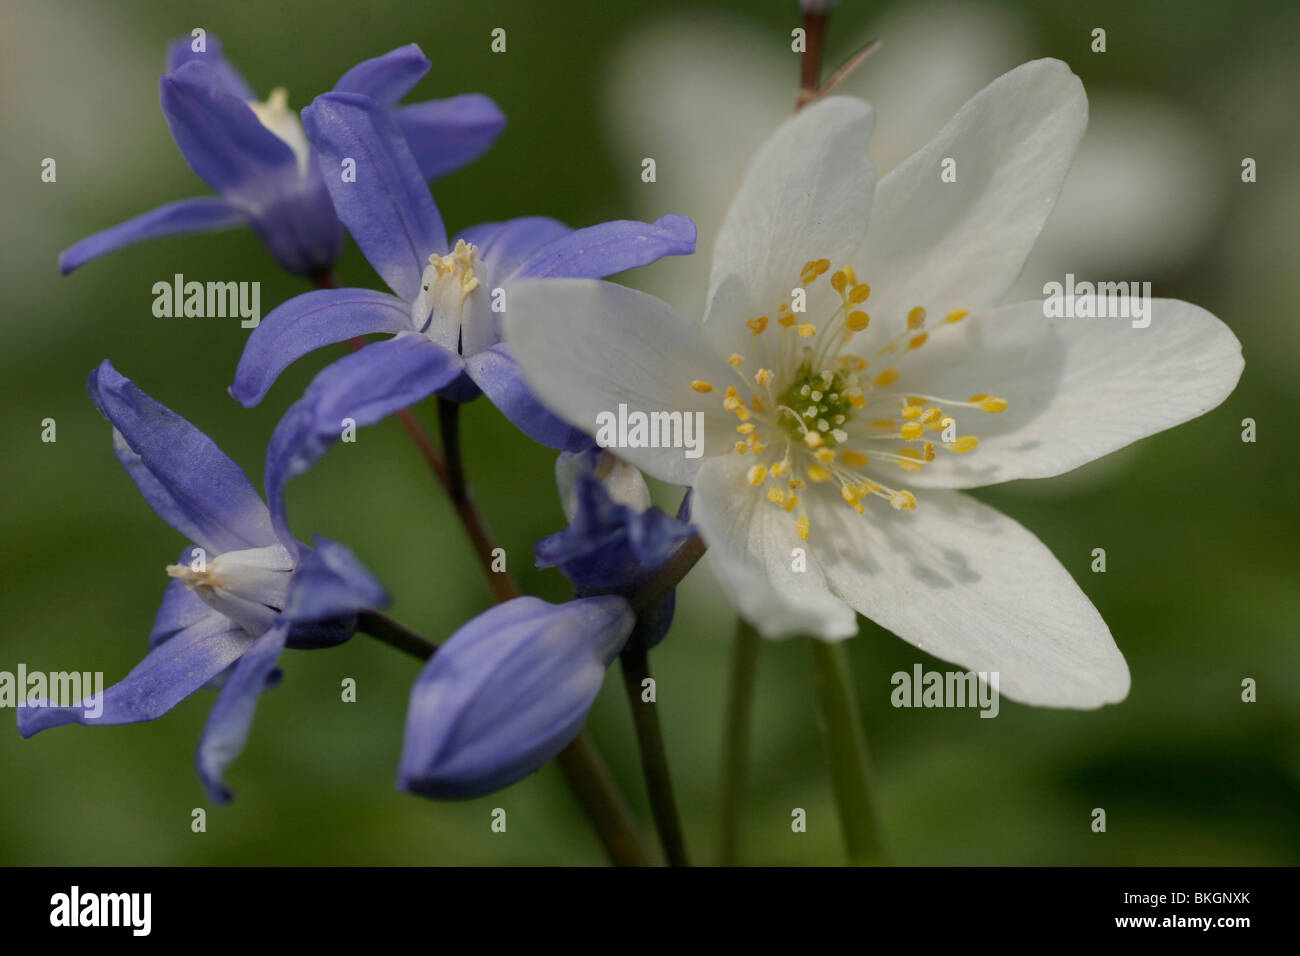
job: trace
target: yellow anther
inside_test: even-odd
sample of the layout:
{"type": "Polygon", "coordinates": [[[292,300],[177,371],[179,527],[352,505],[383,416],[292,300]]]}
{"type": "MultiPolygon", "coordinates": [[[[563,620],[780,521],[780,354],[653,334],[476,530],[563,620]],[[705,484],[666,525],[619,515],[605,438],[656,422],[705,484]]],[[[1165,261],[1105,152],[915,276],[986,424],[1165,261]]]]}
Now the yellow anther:
{"type": "Polygon", "coordinates": [[[942,431],[950,425],[955,424],[954,419],[948,416],[944,416],[938,420],[927,424],[926,426],[930,431],[937,432],[942,431]]]}
{"type": "Polygon", "coordinates": [[[832,478],[832,473],[818,464],[809,464],[806,469],[806,473],[809,480],[815,483],[824,483],[832,478]]]}
{"type": "Polygon", "coordinates": [[[907,317],[907,324],[909,329],[913,330],[918,329],[925,323],[926,315],[926,310],[922,307],[918,306],[910,310],[907,317]]]}
{"type": "Polygon", "coordinates": [[[801,478],[792,478],[787,482],[787,486],[792,490],[797,491],[802,490],[806,487],[806,483],[801,478]]]}
{"type": "Polygon", "coordinates": [[[864,302],[869,296],[871,291],[869,286],[865,284],[859,284],[854,287],[849,294],[848,299],[850,303],[857,304],[864,302]]]}
{"type": "Polygon", "coordinates": [[[815,336],[817,331],[816,326],[811,323],[803,323],[795,327],[799,336],[807,338],[815,336]]]}
{"type": "Polygon", "coordinates": [[[782,326],[787,328],[793,325],[796,321],[794,315],[787,313],[778,317],[778,323],[782,326]]]}
{"type": "Polygon", "coordinates": [[[713,386],[706,381],[700,380],[694,380],[690,383],[692,389],[701,394],[708,393],[713,391],[713,386]]]}
{"type": "Polygon", "coordinates": [[[857,494],[852,486],[846,484],[841,486],[841,493],[844,500],[850,504],[854,504],[857,500],[857,494]]]}
{"type": "Polygon", "coordinates": [[[929,337],[928,333],[922,332],[909,340],[908,345],[908,350],[913,350],[919,348],[925,344],[929,337]]]}
{"type": "Polygon", "coordinates": [[[977,394],[970,396],[967,401],[973,403],[978,403],[984,399],[989,397],[987,393],[977,393],[977,394]]]}
{"type": "Polygon", "coordinates": [[[743,358],[740,354],[733,353],[727,360],[729,365],[733,368],[739,368],[743,362],[743,358]]]}
{"type": "Polygon", "coordinates": [[[860,331],[867,328],[870,321],[870,317],[867,313],[860,310],[854,310],[849,313],[846,319],[846,326],[851,330],[855,332],[860,331]]]}
{"type": "Polygon", "coordinates": [[[751,442],[751,449],[756,456],[766,450],[766,445],[759,441],[753,440],[755,436],[750,436],[751,442]]]}
{"type": "Polygon", "coordinates": [[[866,398],[864,394],[860,393],[854,393],[849,396],[849,400],[851,404],[856,410],[860,410],[864,408],[866,404],[866,398]]]}
{"type": "Polygon", "coordinates": [[[893,493],[890,497],[890,504],[897,509],[909,511],[914,510],[916,506],[916,500],[914,495],[910,492],[905,490],[893,493]]]}
{"type": "Polygon", "coordinates": [[[746,325],[751,329],[752,333],[756,336],[762,333],[766,328],[768,324],[768,319],[765,315],[746,320],[746,325]]]}
{"type": "Polygon", "coordinates": [[[943,417],[942,411],[937,407],[930,407],[920,414],[919,419],[922,424],[929,425],[936,423],[943,417]]]}
{"type": "Polygon", "coordinates": [[[896,369],[887,368],[874,378],[873,384],[878,387],[886,387],[893,384],[898,381],[900,374],[896,369]]]}
{"type": "Polygon", "coordinates": [[[812,449],[818,449],[823,443],[823,439],[820,433],[814,430],[810,430],[804,433],[803,439],[806,445],[812,449]]]}
{"type": "Polygon", "coordinates": [[[772,465],[770,469],[771,475],[775,478],[781,478],[788,472],[791,466],[788,459],[784,459],[772,465]]]}
{"type": "Polygon", "coordinates": [[[802,515],[797,519],[796,526],[797,532],[801,540],[808,540],[810,533],[810,523],[807,515],[802,515]]]}
{"type": "Polygon", "coordinates": [[[935,460],[935,450],[933,442],[929,441],[925,441],[923,444],[923,452],[924,460],[928,462],[935,460]]]}
{"type": "Polygon", "coordinates": [[[797,495],[791,494],[786,499],[783,508],[786,512],[792,511],[798,504],[800,499],[797,495]]]}
{"type": "Polygon", "coordinates": [[[747,434],[751,433],[755,430],[755,426],[751,423],[745,423],[740,425],[736,426],[736,431],[742,434],[747,434]]]}
{"type": "Polygon", "coordinates": [[[740,454],[745,454],[748,450],[748,444],[743,441],[737,441],[734,446],[735,451],[740,454]]]}
{"type": "Polygon", "coordinates": [[[978,404],[985,412],[992,413],[999,413],[1003,411],[1007,408],[1008,404],[1005,399],[997,397],[990,397],[980,400],[978,404]]]}
{"type": "Polygon", "coordinates": [[[841,456],[841,461],[847,466],[853,468],[860,468],[865,467],[869,464],[869,459],[867,455],[856,451],[844,451],[841,456]]]}
{"type": "Polygon", "coordinates": [[[824,464],[830,464],[836,459],[836,452],[832,449],[823,447],[818,449],[814,454],[817,459],[824,464]]]}
{"type": "Polygon", "coordinates": [[[905,471],[912,472],[920,471],[923,467],[921,462],[906,458],[896,461],[899,468],[905,471]]]}
{"type": "Polygon", "coordinates": [[[830,283],[833,289],[838,292],[842,292],[845,288],[848,282],[847,277],[843,271],[837,271],[831,275],[830,283]]]}
{"type": "Polygon", "coordinates": [[[767,478],[767,468],[761,464],[750,467],[747,477],[748,482],[753,486],[758,486],[767,478]]]}
{"type": "Polygon", "coordinates": [[[924,429],[922,425],[916,422],[908,422],[901,427],[899,434],[905,441],[913,441],[921,437],[924,433],[924,429]]]}
{"type": "Polygon", "coordinates": [[[957,439],[949,445],[952,451],[959,454],[963,454],[972,450],[978,445],[978,438],[974,436],[964,436],[957,439]]]}
{"type": "Polygon", "coordinates": [[[847,280],[850,285],[857,285],[858,283],[855,271],[851,265],[845,265],[842,270],[847,280]]]}
{"type": "Polygon", "coordinates": [[[830,267],[830,261],[827,259],[819,259],[813,263],[817,275],[821,275],[828,271],[830,267]]]}
{"type": "Polygon", "coordinates": [[[758,396],[751,396],[750,403],[754,411],[762,413],[766,410],[763,404],[758,396]]]}
{"type": "Polygon", "coordinates": [[[767,498],[774,503],[779,505],[783,504],[786,496],[784,490],[776,486],[770,486],[767,491],[767,498]]]}
{"type": "Polygon", "coordinates": [[[894,419],[878,419],[870,421],[870,424],[875,427],[893,427],[896,423],[894,419]]]}
{"type": "Polygon", "coordinates": [[[858,371],[864,370],[868,364],[867,360],[860,356],[852,354],[843,354],[838,358],[843,368],[858,371]]]}
{"type": "Polygon", "coordinates": [[[901,411],[901,415],[904,419],[913,420],[919,419],[923,411],[919,406],[913,405],[905,405],[901,411]]]}
{"type": "Polygon", "coordinates": [[[960,309],[949,312],[945,317],[944,322],[948,324],[959,322],[969,314],[969,311],[964,309],[960,309]]]}
{"type": "Polygon", "coordinates": [[[775,373],[770,369],[764,369],[760,368],[755,374],[755,383],[764,388],[773,381],[775,377],[775,373]]]}

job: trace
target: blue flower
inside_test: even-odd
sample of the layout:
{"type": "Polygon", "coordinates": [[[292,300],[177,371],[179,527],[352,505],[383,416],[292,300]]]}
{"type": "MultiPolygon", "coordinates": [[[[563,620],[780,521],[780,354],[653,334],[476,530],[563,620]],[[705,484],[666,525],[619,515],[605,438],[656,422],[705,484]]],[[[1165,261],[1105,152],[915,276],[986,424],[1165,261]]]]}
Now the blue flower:
{"type": "MultiPolygon", "coordinates": [[[[139,241],[177,234],[214,231],[244,225],[252,229],[283,269],[308,276],[330,269],[339,252],[343,234],[319,166],[283,88],[275,89],[264,103],[223,55],[217,38],[208,35],[205,52],[195,52],[189,37],[173,42],[168,51],[168,71],[160,81],[161,106],[175,140],[191,169],[220,195],[175,201],[80,241],[60,255],[60,269],[65,275],[88,261],[139,241]]],[[[505,118],[491,100],[478,94],[399,107],[395,105],[431,67],[417,45],[411,44],[355,66],[340,79],[335,90],[368,94],[387,111],[409,142],[422,176],[432,180],[482,155],[505,126],[505,118]]]]}
{"type": "MultiPolygon", "coordinates": [[[[648,490],[639,470],[604,450],[593,448],[577,453],[562,453],[557,463],[557,480],[570,525],[564,530],[537,541],[534,551],[539,568],[557,567],[573,585],[578,596],[612,593],[628,596],[660,570],[682,542],[696,533],[689,523],[689,491],[674,518],[651,505],[648,490]]],[[[675,605],[675,589],[638,615],[637,636],[649,648],[661,641],[671,624],[675,605]]]]}
{"type": "Polygon", "coordinates": [[[399,788],[435,798],[460,799],[478,796],[513,784],[555,757],[580,732],[609,667],[630,634],[635,616],[623,598],[607,596],[554,605],[528,596],[500,604],[469,622],[442,645],[421,672],[412,690],[398,778],[399,788]]]}
{"type": "MultiPolygon", "coordinates": [[[[372,345],[324,370],[313,384],[315,402],[332,410],[346,400],[363,409],[367,421],[376,421],[434,392],[464,402],[483,392],[520,430],[549,447],[564,448],[581,438],[539,404],[524,383],[510,347],[501,341],[499,321],[516,280],[555,277],[601,277],[673,255],[693,252],[696,228],[687,217],[666,216],[652,224],[629,221],[609,222],[576,231],[551,218],[530,217],[472,227],[451,242],[402,131],[378,102],[357,94],[332,93],[321,96],[303,112],[304,127],[325,169],[338,169],[344,157],[356,159],[355,182],[334,174],[325,177],[338,214],[361,249],[394,294],[355,288],[316,291],[296,297],[270,313],[250,335],[230,391],[245,406],[257,405],[283,369],[310,350],[370,333],[392,333],[395,337],[372,345]]],[[[299,424],[326,437],[339,431],[336,419],[310,420],[298,411],[299,424]]]]}
{"type": "Polygon", "coordinates": [[[273,678],[275,665],[284,647],[308,648],[337,644],[352,635],[357,611],[388,603],[385,591],[343,546],[318,538],[314,549],[275,533],[269,512],[242,470],[197,428],[144,393],[105,361],[92,373],[87,387],[93,402],[114,427],[115,453],[156,514],[193,543],[167,571],[171,578],[150,635],[148,655],[121,681],[105,690],[95,705],[53,706],[46,700],[18,708],[18,725],[23,737],[66,723],[110,726],[157,719],[210,681],[221,688],[202,735],[197,756],[200,777],[215,801],[230,800],[221,775],[245,745],[259,693],[273,678]]]}

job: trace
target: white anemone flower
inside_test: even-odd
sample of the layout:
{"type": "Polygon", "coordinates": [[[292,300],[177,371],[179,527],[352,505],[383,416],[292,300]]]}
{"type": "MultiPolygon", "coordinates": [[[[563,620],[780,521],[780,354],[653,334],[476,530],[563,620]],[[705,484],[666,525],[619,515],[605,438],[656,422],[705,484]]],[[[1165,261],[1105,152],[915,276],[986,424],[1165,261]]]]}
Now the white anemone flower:
{"type": "Polygon", "coordinates": [[[785,121],[756,153],[718,233],[705,318],[697,324],[650,295],[604,281],[556,280],[518,286],[504,320],[525,375],[542,400],[572,424],[595,434],[604,412],[700,413],[705,435],[696,457],[673,447],[620,447],[617,453],[657,479],[694,487],[693,518],[708,546],[713,569],[741,615],[770,638],[800,632],[831,641],[856,634],[858,611],[921,649],[974,671],[998,673],[1003,695],[1034,705],[1090,709],[1126,697],[1128,668],[1097,610],[1045,546],[1027,529],[957,489],[1057,475],[1213,408],[1230,393],[1244,368],[1237,339],[1216,317],[1190,303],[1154,298],[1145,328],[1126,318],[1045,318],[1041,299],[1001,306],[1056,199],[1087,121],[1087,101],[1080,82],[1060,60],[1037,60],[1002,75],[965,105],[931,142],[877,184],[867,150],[873,115],[867,103],[846,96],[823,99],[785,121]],[[941,182],[942,160],[957,158],[958,181],[941,182]]]}

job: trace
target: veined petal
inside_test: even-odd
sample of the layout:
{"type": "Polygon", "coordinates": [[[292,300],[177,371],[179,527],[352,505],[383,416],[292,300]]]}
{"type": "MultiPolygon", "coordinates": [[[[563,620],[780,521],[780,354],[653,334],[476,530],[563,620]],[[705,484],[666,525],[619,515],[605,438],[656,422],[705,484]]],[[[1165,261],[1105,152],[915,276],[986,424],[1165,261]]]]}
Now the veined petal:
{"type": "Polygon", "coordinates": [[[859,278],[872,287],[870,314],[900,327],[910,309],[921,305],[937,316],[954,309],[976,309],[997,303],[1017,277],[1056,199],[1087,122],[1087,100],[1079,79],[1059,60],[1045,59],[1029,62],[997,78],[963,107],[932,141],[886,176],[879,184],[866,241],[853,258],[859,278]],[[955,162],[955,182],[941,180],[945,159],[955,162]]]}
{"type": "MultiPolygon", "coordinates": [[[[941,454],[906,483],[918,487],[971,487],[1017,479],[1059,475],[1145,437],[1200,416],[1220,404],[1232,392],[1244,367],[1240,343],[1224,323],[1202,308],[1179,300],[1151,299],[1146,328],[1134,328],[1135,318],[1044,318],[1042,301],[1036,300],[970,316],[952,331],[961,331],[946,343],[947,328],[933,337],[934,355],[916,354],[917,368],[899,363],[905,375],[899,386],[964,401],[969,395],[994,390],[1009,403],[1006,411],[991,415],[976,410],[957,410],[958,431],[979,437],[979,447],[964,456],[941,454]]],[[[1115,300],[1121,311],[1132,313],[1128,298],[1115,300]]]]}
{"type": "Polygon", "coordinates": [[[411,331],[410,305],[389,294],[358,288],[314,290],[292,298],[268,314],[249,335],[229,392],[247,408],[260,402],[284,368],[304,355],[321,347],[371,333],[411,331]]]}
{"type": "Polygon", "coordinates": [[[303,128],[317,153],[320,168],[339,217],[374,268],[396,294],[413,303],[420,291],[421,277],[431,254],[447,251],[445,227],[402,132],[385,109],[366,96],[348,93],[330,93],[320,96],[302,112],[303,128]],[[356,161],[356,182],[343,182],[341,172],[344,158],[356,161]]]}
{"type": "Polygon", "coordinates": [[[1013,520],[961,493],[935,490],[920,496],[914,512],[877,508],[863,520],[833,521],[830,516],[814,525],[815,547],[833,591],[858,611],[928,653],[975,672],[998,672],[1000,693],[1031,705],[1087,709],[1122,700],[1129,690],[1129,670],[1103,619],[1068,573],[1036,537],[1013,520]]]}
{"type": "Polygon", "coordinates": [[[703,439],[697,451],[704,457],[688,458],[683,448],[619,447],[617,454],[658,478],[677,484],[690,484],[703,458],[730,448],[736,439],[736,417],[723,409],[723,392],[736,373],[709,349],[696,323],[686,320],[659,299],[612,283],[592,280],[551,279],[513,284],[504,318],[507,337],[530,386],[544,404],[575,427],[593,436],[606,416],[618,416],[622,404],[628,412],[702,413],[703,439]],[[708,383],[713,392],[693,389],[692,382],[708,383]]]}
{"type": "Polygon", "coordinates": [[[91,260],[144,240],[188,233],[216,231],[246,224],[247,220],[240,209],[221,197],[198,197],[169,203],[81,240],[61,253],[59,257],[60,273],[66,275],[91,260]]]}
{"type": "Polygon", "coordinates": [[[383,107],[390,108],[396,105],[428,71],[431,64],[418,45],[411,43],[379,56],[361,62],[347,71],[334,86],[334,92],[364,94],[383,107]]]}
{"type": "Polygon", "coordinates": [[[866,236],[875,180],[874,168],[866,153],[873,120],[870,105],[850,97],[831,97],[810,105],[783,123],[763,145],[748,169],[720,229],[713,254],[709,298],[728,275],[739,275],[756,300],[770,303],[771,310],[798,285],[804,262],[826,258],[838,267],[866,236]]]}
{"type": "Polygon", "coordinates": [[[482,223],[468,228],[457,237],[478,247],[478,257],[488,264],[494,277],[499,277],[503,283],[513,277],[522,263],[537,249],[554,240],[572,233],[572,229],[556,219],[539,216],[515,218],[505,222],[482,223]]]}
{"type": "Polygon", "coordinates": [[[42,730],[70,723],[78,723],[90,726],[109,726],[147,721],[162,716],[237,660],[253,642],[243,628],[215,610],[209,610],[208,614],[156,646],[122,681],[105,689],[100,700],[88,699],[85,706],[58,707],[26,705],[18,708],[18,725],[21,734],[27,738],[42,730]]]}
{"type": "Polygon", "coordinates": [[[252,642],[242,655],[221,690],[204,726],[196,758],[198,773],[211,799],[218,803],[228,803],[233,795],[223,782],[224,772],[244,748],[247,742],[258,699],[267,685],[268,679],[285,645],[288,624],[283,621],[252,642]]]}
{"type": "Polygon", "coordinates": [[[794,517],[772,503],[745,479],[750,462],[743,456],[733,455],[711,460],[699,469],[693,488],[692,518],[709,548],[710,565],[741,616],[754,625],[764,636],[773,638],[804,634],[834,641],[855,635],[858,630],[855,611],[831,592],[816,550],[799,538],[794,517]],[[796,571],[796,549],[802,549],[807,570],[796,571]]]}
{"type": "Polygon", "coordinates": [[[137,486],[156,513],[181,534],[207,549],[212,557],[228,551],[268,546],[276,542],[269,514],[243,471],[207,436],[183,418],[148,396],[106,360],[90,376],[87,389],[94,404],[115,429],[115,452],[137,486]]]}
{"type": "Polygon", "coordinates": [[[225,56],[221,42],[215,35],[208,33],[204,39],[205,51],[199,52],[192,49],[196,39],[191,36],[180,37],[168,45],[166,60],[166,70],[171,73],[189,61],[205,62],[210,65],[217,76],[222,87],[236,97],[246,102],[259,99],[251,86],[225,56]]]}
{"type": "Polygon", "coordinates": [[[553,606],[530,596],[503,603],[469,622],[442,645],[420,674],[412,690],[398,780],[401,788],[435,798],[462,799],[484,794],[516,782],[557,755],[579,732],[603,681],[607,667],[627,639],[635,618],[624,599],[607,595],[553,606]]]}
{"type": "Polygon", "coordinates": [[[275,528],[281,542],[293,541],[285,515],[284,490],[289,480],[309,469],[341,437],[348,418],[356,428],[372,424],[423,399],[455,378],[463,369],[461,358],[413,332],[367,346],[331,365],[316,376],[300,400],[289,409],[276,428],[268,445],[265,474],[267,500],[275,528]]]}
{"type": "Polygon", "coordinates": [[[261,123],[249,105],[228,91],[216,70],[208,62],[190,61],[160,79],[161,104],[173,136],[191,169],[212,188],[254,206],[274,201],[286,183],[297,181],[297,160],[292,148],[261,123]]]}
{"type": "Polygon", "coordinates": [[[491,147],[506,125],[506,117],[489,97],[479,94],[466,94],[460,96],[414,104],[393,110],[394,119],[406,138],[423,177],[427,180],[437,179],[462,167],[479,157],[491,147]]]}
{"type": "Polygon", "coordinates": [[[694,251],[696,232],[693,222],[686,216],[668,215],[651,224],[626,220],[608,222],[574,231],[536,250],[518,269],[515,278],[600,278],[653,262],[667,255],[688,255],[694,251]]]}
{"type": "Polygon", "coordinates": [[[528,437],[547,447],[558,449],[575,449],[587,444],[586,435],[554,415],[541,403],[527,386],[509,345],[501,343],[471,356],[465,360],[466,371],[475,384],[504,415],[528,437]]]}

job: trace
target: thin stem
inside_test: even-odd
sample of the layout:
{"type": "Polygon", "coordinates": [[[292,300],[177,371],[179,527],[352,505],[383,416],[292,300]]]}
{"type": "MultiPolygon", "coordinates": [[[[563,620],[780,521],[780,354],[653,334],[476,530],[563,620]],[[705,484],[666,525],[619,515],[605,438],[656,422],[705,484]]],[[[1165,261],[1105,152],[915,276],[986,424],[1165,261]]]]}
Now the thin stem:
{"type": "Polygon", "coordinates": [[[655,703],[643,699],[643,684],[650,676],[647,651],[642,641],[634,640],[619,654],[625,690],[632,712],[652,812],[665,856],[670,866],[689,866],[679,815],[673,792],[665,748],[655,703]]]}
{"type": "Polygon", "coordinates": [[[800,61],[800,86],[796,101],[796,111],[816,97],[821,84],[821,73],[826,22],[828,18],[826,14],[815,12],[806,12],[804,16],[805,48],[800,61]]]}
{"type": "Polygon", "coordinates": [[[364,611],[358,614],[356,628],[388,645],[422,660],[430,659],[437,649],[438,645],[381,613],[373,611],[364,611]]]}
{"type": "Polygon", "coordinates": [[[461,522],[470,538],[496,600],[502,602],[519,597],[523,594],[509,571],[493,571],[494,553],[497,546],[468,490],[465,478],[459,435],[459,403],[440,397],[436,400],[446,465],[446,488],[461,522]]]}
{"type": "Polygon", "coordinates": [[[655,574],[638,586],[628,599],[634,611],[641,612],[652,606],[669,591],[675,588],[700,559],[708,548],[699,535],[693,535],[678,545],[677,549],[655,574]]]}
{"type": "Polygon", "coordinates": [[[865,738],[850,678],[846,652],[842,644],[810,639],[814,665],[814,681],[821,723],[827,746],[833,790],[847,856],[851,865],[880,865],[884,863],[884,853],[871,796],[870,777],[865,738]]]}
{"type": "Polygon", "coordinates": [[[731,669],[724,728],[722,793],[720,831],[720,864],[726,866],[736,865],[740,855],[740,835],[747,778],[752,706],[758,654],[759,638],[753,627],[742,619],[738,619],[732,648],[731,669]]]}

